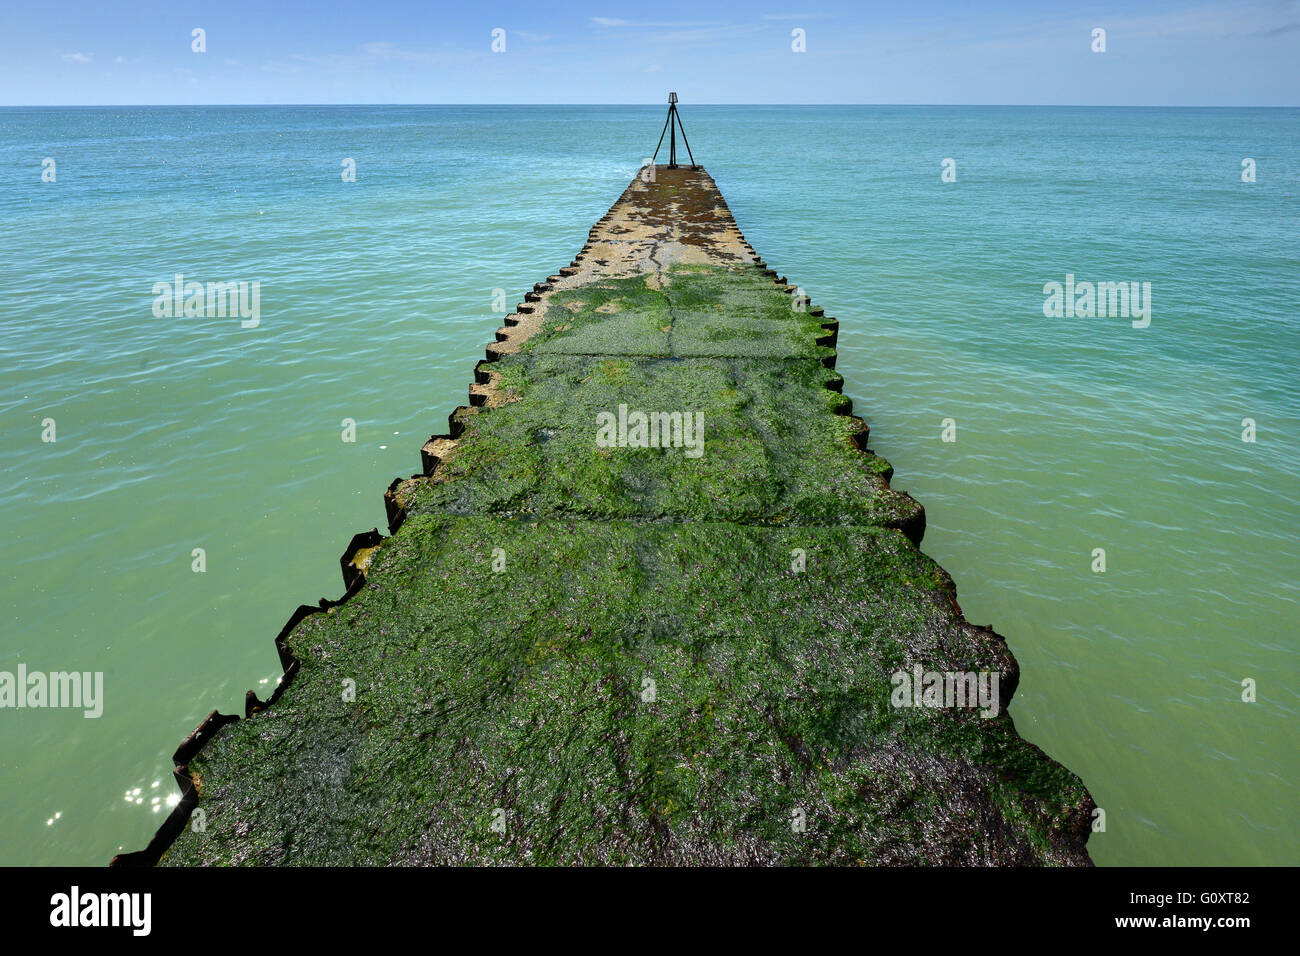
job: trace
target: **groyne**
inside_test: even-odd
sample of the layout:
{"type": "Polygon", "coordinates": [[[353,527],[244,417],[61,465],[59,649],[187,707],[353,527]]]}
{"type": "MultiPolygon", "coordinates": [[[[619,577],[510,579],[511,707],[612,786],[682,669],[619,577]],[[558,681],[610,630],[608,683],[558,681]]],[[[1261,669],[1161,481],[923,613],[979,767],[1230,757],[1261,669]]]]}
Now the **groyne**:
{"type": "Polygon", "coordinates": [[[964,620],[950,576],[920,551],[925,511],[890,485],[891,467],[868,449],[868,425],[854,413],[834,363],[838,325],[757,257],[704,169],[655,166],[632,181],[571,264],[532,288],[476,366],[468,400],[421,449],[421,471],[386,490],[389,532],[356,535],[343,555],[344,598],[298,608],[275,641],[286,673],[269,701],[249,692],[243,719],[213,713],[174,755],[182,799],[148,848],[113,860],[126,864],[1086,864],[1093,802],[1078,778],[1018,736],[1008,712],[1019,668],[1001,636],[964,620]],[[981,689],[956,704],[948,688],[981,689]]]}

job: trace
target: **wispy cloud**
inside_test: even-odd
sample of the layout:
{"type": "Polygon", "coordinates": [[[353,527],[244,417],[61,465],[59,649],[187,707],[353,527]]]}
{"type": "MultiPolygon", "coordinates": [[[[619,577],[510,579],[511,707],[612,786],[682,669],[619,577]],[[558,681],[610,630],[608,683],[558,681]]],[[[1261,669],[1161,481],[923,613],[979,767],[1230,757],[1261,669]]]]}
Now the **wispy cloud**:
{"type": "Polygon", "coordinates": [[[1217,0],[1193,6],[1161,12],[1077,18],[1072,14],[1064,18],[1051,13],[1018,22],[993,23],[985,32],[974,32],[959,28],[913,31],[898,28],[869,32],[856,39],[880,51],[881,59],[897,59],[942,48],[990,58],[1004,57],[997,69],[1016,70],[1016,64],[1004,58],[1010,55],[1033,55],[1046,50],[1079,50],[1095,27],[1106,28],[1111,49],[1145,49],[1194,42],[1211,42],[1232,38],[1264,38],[1287,35],[1300,27],[1284,20],[1281,7],[1268,3],[1217,0]]]}
{"type": "Polygon", "coordinates": [[[696,45],[736,41],[762,31],[764,27],[757,21],[752,20],[745,23],[718,21],[638,21],[606,17],[589,17],[590,21],[600,27],[617,30],[638,31],[634,36],[630,33],[620,34],[629,41],[642,45],[657,43],[661,45],[696,45]]]}
{"type": "Polygon", "coordinates": [[[358,52],[316,54],[296,53],[289,54],[289,59],[303,63],[335,69],[360,69],[375,66],[382,63],[406,63],[445,64],[448,56],[410,49],[391,41],[370,41],[362,44],[358,52]]]}
{"type": "Polygon", "coordinates": [[[1283,19],[1294,12],[1285,10],[1290,5],[1265,2],[1241,2],[1237,0],[1221,1],[1151,14],[1142,13],[1129,16],[1096,16],[1085,22],[1105,27],[1112,38],[1132,40],[1166,40],[1178,35],[1197,36],[1214,39],[1220,39],[1237,36],[1268,36],[1284,34],[1300,28],[1300,24],[1283,19]]]}
{"type": "Polygon", "coordinates": [[[692,21],[660,22],[632,21],[617,18],[597,17],[593,16],[589,19],[597,25],[607,27],[644,28],[656,29],[661,28],[682,28],[703,27],[717,25],[713,23],[692,21]]]}
{"type": "Polygon", "coordinates": [[[397,43],[387,41],[373,41],[362,44],[363,54],[385,60],[399,60],[410,61],[422,59],[422,55],[414,51],[400,47],[397,43]]]}
{"type": "Polygon", "coordinates": [[[326,68],[332,71],[355,71],[359,76],[370,71],[390,72],[394,69],[432,70],[462,67],[475,62],[485,56],[490,56],[486,42],[481,50],[461,49],[426,50],[408,47],[392,41],[368,41],[348,52],[336,52],[312,54],[300,52],[289,53],[287,59],[295,65],[270,61],[261,68],[273,72],[297,72],[300,65],[326,68]]]}
{"type": "Polygon", "coordinates": [[[1293,32],[1300,31],[1300,22],[1293,22],[1272,28],[1264,29],[1257,31],[1255,35],[1266,36],[1275,36],[1293,32]]]}
{"type": "Polygon", "coordinates": [[[89,63],[93,61],[93,56],[79,52],[65,53],[60,57],[66,62],[89,63]]]}

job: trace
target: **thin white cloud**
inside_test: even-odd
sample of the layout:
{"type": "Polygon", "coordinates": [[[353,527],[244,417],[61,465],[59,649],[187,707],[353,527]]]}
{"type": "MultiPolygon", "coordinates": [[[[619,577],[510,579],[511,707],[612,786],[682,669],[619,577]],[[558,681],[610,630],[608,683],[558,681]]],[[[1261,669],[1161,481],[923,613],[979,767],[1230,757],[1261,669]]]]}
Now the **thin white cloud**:
{"type": "Polygon", "coordinates": [[[1096,26],[1108,27],[1108,34],[1135,39],[1165,39],[1174,34],[1196,34],[1216,38],[1265,32],[1283,25],[1278,23],[1279,17],[1284,15],[1282,7],[1274,4],[1208,3],[1200,6],[1174,11],[1125,17],[1093,17],[1096,26]],[[1106,20],[1112,20],[1113,27],[1106,20]]]}
{"type": "MultiPolygon", "coordinates": [[[[1195,6],[1161,13],[1146,14],[1058,18],[1049,14],[1024,21],[991,26],[987,33],[977,33],[961,28],[945,28],[941,30],[909,31],[900,27],[890,31],[872,31],[854,39],[880,52],[881,60],[907,58],[917,53],[926,54],[943,47],[991,56],[1034,54],[1045,50],[1078,49],[1081,36],[1085,46],[1094,27],[1105,27],[1111,49],[1149,49],[1159,44],[1220,40],[1232,37],[1268,38],[1259,42],[1276,42],[1273,37],[1289,34],[1284,12],[1272,4],[1219,0],[1195,6]]],[[[1010,69],[1014,66],[1007,60],[1000,68],[1010,69]]]]}
{"type": "Polygon", "coordinates": [[[399,47],[396,43],[388,41],[373,41],[362,44],[362,50],[365,54],[383,59],[404,59],[409,55],[399,47]]]}
{"type": "Polygon", "coordinates": [[[1277,27],[1264,29],[1256,31],[1256,35],[1265,36],[1275,36],[1293,32],[1300,31],[1300,22],[1294,22],[1285,24],[1277,27]]]}
{"type": "Polygon", "coordinates": [[[79,52],[62,54],[62,59],[67,62],[90,63],[93,59],[93,55],[89,55],[79,52]]]}
{"type": "Polygon", "coordinates": [[[613,27],[638,28],[680,28],[703,27],[716,25],[712,23],[684,21],[672,22],[657,22],[631,21],[617,18],[597,17],[593,16],[589,19],[598,26],[613,27]]]}
{"type": "Polygon", "coordinates": [[[362,51],[365,56],[387,61],[393,61],[445,65],[449,62],[449,57],[445,54],[432,53],[405,48],[396,43],[388,41],[372,41],[362,44],[362,51]]]}
{"type": "MultiPolygon", "coordinates": [[[[362,71],[404,64],[434,68],[443,68],[463,66],[488,55],[486,42],[480,51],[463,49],[434,51],[412,49],[391,41],[368,41],[352,52],[319,54],[290,53],[288,59],[297,63],[328,68],[332,70],[351,70],[362,71]]],[[[274,64],[271,69],[283,68],[285,64],[274,64]]]]}

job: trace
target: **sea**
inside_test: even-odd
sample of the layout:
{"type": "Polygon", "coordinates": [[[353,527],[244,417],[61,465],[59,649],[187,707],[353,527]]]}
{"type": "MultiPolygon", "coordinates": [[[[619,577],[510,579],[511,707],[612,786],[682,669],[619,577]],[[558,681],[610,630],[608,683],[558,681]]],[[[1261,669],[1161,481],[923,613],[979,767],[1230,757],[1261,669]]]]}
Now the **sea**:
{"type": "MultiPolygon", "coordinates": [[[[1006,636],[1023,673],[1011,711],[1019,733],[1081,776],[1100,806],[1089,848],[1098,865],[1300,864],[1297,608],[1300,553],[1300,110],[1291,109],[681,106],[692,157],[710,172],[754,248],[840,323],[838,370],[895,482],[927,507],[925,550],[953,575],[965,616],[1006,636]]],[[[98,864],[145,845],[177,797],[170,754],[211,710],[241,714],[246,689],[267,697],[281,672],[272,640],[297,605],[342,594],[338,558],[353,533],[385,524],[382,492],[390,480],[418,471],[420,445],[465,398],[473,364],[522,293],[568,262],[656,145],[664,107],[420,106],[223,107],[0,109],[0,523],[10,558],[0,566],[0,672],[102,674],[96,707],[0,707],[0,864],[98,864]],[[243,311],[169,309],[174,283],[244,283],[243,311]]]]}

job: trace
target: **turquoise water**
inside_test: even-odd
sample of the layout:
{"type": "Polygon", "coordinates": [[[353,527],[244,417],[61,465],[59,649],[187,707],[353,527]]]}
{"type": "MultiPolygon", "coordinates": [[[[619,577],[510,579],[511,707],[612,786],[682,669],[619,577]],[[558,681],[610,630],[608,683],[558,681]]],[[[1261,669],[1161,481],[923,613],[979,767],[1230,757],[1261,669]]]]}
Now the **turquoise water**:
{"type": "MultiPolygon", "coordinates": [[[[1296,370],[1300,363],[1300,110],[691,107],[682,113],[696,158],[711,171],[754,247],[841,321],[839,368],[880,452],[929,513],[925,548],[954,575],[966,616],[1005,634],[1024,671],[1012,712],[1021,733],[1084,777],[1107,819],[1089,845],[1098,864],[1297,864],[1297,598],[1300,441],[1296,370]],[[1142,330],[1123,318],[1045,318],[1043,285],[1077,280],[1151,282],[1152,321],[1142,330]],[[1257,182],[1240,181],[1244,157],[1257,161],[1257,182]],[[941,182],[943,159],[956,159],[957,182],[941,182]],[[1257,442],[1242,442],[1242,418],[1256,420],[1257,442]],[[1257,701],[1241,701],[1244,678],[1257,681],[1257,701]],[[1106,549],[1106,572],[1093,572],[1093,548],[1106,549]],[[944,419],[956,423],[956,442],[941,440],[944,419]]],[[[507,304],[571,258],[659,136],[661,108],[317,108],[0,109],[0,526],[10,546],[0,580],[0,671],[103,671],[105,701],[99,720],[71,710],[0,710],[0,863],[93,865],[145,844],[166,811],[173,748],[213,708],[240,713],[245,689],[268,692],[280,670],[271,640],[297,604],[342,593],[337,559],[352,533],[384,523],[382,490],[393,477],[417,471],[419,445],[459,403],[494,328],[493,289],[505,289],[507,304]],[[154,318],[152,285],[180,273],[195,281],[260,281],[260,326],[243,330],[237,318],[154,318]],[[356,159],[357,182],[341,181],[342,159],[356,159]],[[43,158],[55,159],[56,183],[41,182],[43,158]],[[206,550],[206,572],[191,571],[193,548],[206,550]],[[345,418],[356,420],[356,443],[340,440],[345,418]],[[44,419],[55,419],[56,442],[42,442],[44,419]]]]}

